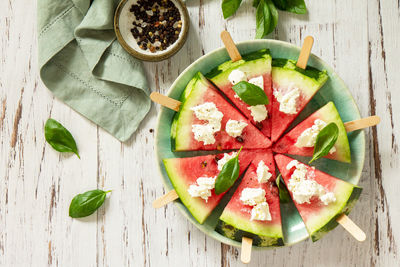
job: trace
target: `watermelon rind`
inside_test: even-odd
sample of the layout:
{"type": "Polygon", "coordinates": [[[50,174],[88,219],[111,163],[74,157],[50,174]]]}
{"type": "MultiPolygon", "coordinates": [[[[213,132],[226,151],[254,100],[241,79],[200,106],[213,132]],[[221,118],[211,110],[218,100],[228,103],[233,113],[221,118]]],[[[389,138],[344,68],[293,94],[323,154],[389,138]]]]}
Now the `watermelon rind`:
{"type": "Polygon", "coordinates": [[[284,246],[283,237],[281,236],[283,235],[274,237],[275,236],[266,236],[258,235],[248,232],[239,229],[232,226],[221,220],[220,220],[216,228],[216,231],[221,234],[228,238],[229,238],[238,242],[241,242],[243,237],[247,237],[252,239],[253,241],[253,246],[262,247],[273,247],[284,246]]]}
{"type": "MultiPolygon", "coordinates": [[[[246,63],[257,63],[257,61],[261,61],[265,62],[265,60],[267,60],[271,61],[272,60],[269,49],[263,49],[244,55],[242,55],[242,59],[234,62],[230,61],[225,62],[211,70],[210,72],[205,75],[208,79],[216,81],[223,77],[225,80],[232,70],[237,68],[237,67],[246,63]]],[[[264,69],[263,71],[269,71],[264,69]]]]}
{"type": "Polygon", "coordinates": [[[359,198],[362,191],[362,188],[361,188],[357,186],[353,186],[353,189],[349,198],[348,199],[340,209],[340,212],[338,213],[322,226],[319,227],[319,229],[313,231],[309,229],[310,236],[313,242],[315,242],[322,238],[322,237],[330,231],[334,229],[338,224],[337,219],[343,214],[344,214],[348,215],[356,203],[359,198]]]}

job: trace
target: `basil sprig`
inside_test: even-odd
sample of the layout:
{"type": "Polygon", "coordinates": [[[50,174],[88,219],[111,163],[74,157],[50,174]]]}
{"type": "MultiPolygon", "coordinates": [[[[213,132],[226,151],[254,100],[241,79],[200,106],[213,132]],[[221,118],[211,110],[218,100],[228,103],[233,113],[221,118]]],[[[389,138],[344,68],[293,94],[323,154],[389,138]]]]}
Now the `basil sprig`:
{"type": "Polygon", "coordinates": [[[80,158],[75,140],[69,131],[61,124],[55,120],[50,118],[47,121],[45,125],[45,138],[48,143],[57,151],[62,152],[71,152],[76,154],[80,158]]]}
{"type": "Polygon", "coordinates": [[[222,169],[218,175],[216,179],[215,186],[215,192],[217,195],[222,193],[229,189],[235,182],[239,176],[239,171],[240,167],[238,158],[240,153],[242,149],[242,146],[236,156],[228,161],[224,164],[222,169]]]}
{"type": "MultiPolygon", "coordinates": [[[[253,0],[253,5],[256,9],[256,38],[262,38],[272,32],[276,28],[278,20],[278,14],[277,9],[294,13],[299,14],[303,14],[307,13],[307,9],[304,0],[253,0]]],[[[221,5],[223,13],[225,19],[233,15],[237,10],[241,4],[242,0],[223,0],[221,5]]]]}
{"type": "Polygon", "coordinates": [[[258,105],[267,105],[269,102],[269,100],[263,89],[253,84],[249,83],[245,81],[241,81],[233,86],[232,88],[240,98],[242,100],[249,105],[253,106],[258,105]]]}
{"type": "Polygon", "coordinates": [[[276,184],[279,190],[279,198],[281,203],[288,203],[290,200],[290,195],[287,188],[286,187],[282,180],[281,175],[280,173],[276,179],[276,184]]]}
{"type": "Polygon", "coordinates": [[[338,138],[339,130],[337,125],[333,122],[331,123],[330,123],[326,126],[318,133],[314,147],[313,157],[312,158],[309,163],[311,163],[316,160],[327,155],[330,151],[336,142],[338,138]]]}
{"type": "Polygon", "coordinates": [[[107,191],[96,189],[97,190],[93,190],[80,194],[76,195],[72,200],[70,204],[69,211],[69,216],[73,218],[79,218],[88,216],[92,214],[104,203],[107,193],[111,192],[111,190],[107,191]]]}

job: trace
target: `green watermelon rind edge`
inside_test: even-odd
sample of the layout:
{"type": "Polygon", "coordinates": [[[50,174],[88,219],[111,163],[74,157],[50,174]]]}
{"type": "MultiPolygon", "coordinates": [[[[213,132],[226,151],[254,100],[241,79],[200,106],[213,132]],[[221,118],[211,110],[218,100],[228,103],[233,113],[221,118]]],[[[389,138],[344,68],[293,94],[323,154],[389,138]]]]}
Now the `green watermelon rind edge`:
{"type": "Polygon", "coordinates": [[[326,234],[332,230],[338,225],[337,218],[343,214],[344,214],[348,215],[354,206],[359,198],[362,191],[362,187],[354,186],[351,194],[349,198],[344,205],[340,213],[336,214],[333,218],[322,227],[319,229],[310,234],[311,239],[314,243],[320,239],[326,234]]]}
{"type": "Polygon", "coordinates": [[[253,61],[263,60],[267,59],[272,60],[272,58],[268,49],[262,49],[242,56],[242,59],[234,62],[230,61],[225,62],[216,67],[206,74],[205,77],[213,81],[217,80],[222,74],[229,72],[238,67],[249,62],[255,62],[253,61]]]}
{"type": "Polygon", "coordinates": [[[277,237],[263,236],[244,231],[236,228],[232,226],[221,220],[220,219],[216,227],[216,231],[222,235],[228,238],[238,242],[241,242],[243,237],[247,237],[252,239],[253,241],[253,246],[260,247],[277,247],[284,246],[284,244],[283,237],[277,237]]]}
{"type": "Polygon", "coordinates": [[[329,76],[327,75],[327,71],[325,70],[322,71],[310,66],[307,66],[305,70],[296,66],[296,61],[288,59],[280,58],[273,58],[272,61],[272,67],[276,67],[288,70],[293,70],[302,74],[314,80],[318,83],[320,84],[324,84],[327,80],[329,76]]]}
{"type": "Polygon", "coordinates": [[[211,212],[212,211],[206,212],[201,212],[204,210],[203,207],[199,207],[199,205],[196,205],[196,200],[193,200],[190,196],[189,198],[188,193],[184,192],[183,191],[182,187],[179,183],[179,174],[174,170],[176,166],[172,166],[173,164],[171,161],[174,159],[163,159],[164,166],[168,176],[175,190],[179,197],[179,199],[185,206],[195,219],[201,224],[205,223],[204,222],[211,212]]]}

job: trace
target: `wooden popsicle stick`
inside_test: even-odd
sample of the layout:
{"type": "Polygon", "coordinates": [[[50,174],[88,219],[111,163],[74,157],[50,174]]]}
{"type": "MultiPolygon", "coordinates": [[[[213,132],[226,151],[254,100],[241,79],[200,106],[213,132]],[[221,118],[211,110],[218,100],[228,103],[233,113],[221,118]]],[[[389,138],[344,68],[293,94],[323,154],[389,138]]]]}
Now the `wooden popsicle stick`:
{"type": "Polygon", "coordinates": [[[150,94],[150,96],[151,100],[163,106],[171,109],[175,111],[179,111],[181,103],[180,101],[173,99],[167,96],[161,94],[157,92],[154,92],[150,94]]]}
{"type": "Polygon", "coordinates": [[[366,235],[363,230],[358,227],[346,214],[342,214],[337,220],[338,223],[346,230],[357,240],[361,242],[365,241],[366,239],[366,235]]]}
{"type": "Polygon", "coordinates": [[[220,36],[230,57],[232,61],[233,62],[237,61],[242,59],[242,58],[229,32],[225,31],[222,31],[220,36]]]}
{"type": "Polygon", "coordinates": [[[241,261],[246,264],[250,262],[251,260],[251,255],[253,239],[246,237],[242,237],[241,255],[241,261]]]}
{"type": "Polygon", "coordinates": [[[365,128],[374,126],[380,123],[380,117],[378,116],[371,116],[369,117],[363,118],[361,119],[348,122],[344,123],[345,128],[347,132],[351,132],[356,130],[363,129],[365,128]]]}
{"type": "Polygon", "coordinates": [[[158,208],[160,208],[173,201],[179,198],[175,190],[172,190],[167,193],[159,198],[153,201],[153,207],[157,209],[158,208]]]}
{"type": "Polygon", "coordinates": [[[313,37],[311,36],[307,36],[304,40],[300,53],[296,66],[303,69],[306,69],[307,64],[311,51],[314,41],[313,37]]]}

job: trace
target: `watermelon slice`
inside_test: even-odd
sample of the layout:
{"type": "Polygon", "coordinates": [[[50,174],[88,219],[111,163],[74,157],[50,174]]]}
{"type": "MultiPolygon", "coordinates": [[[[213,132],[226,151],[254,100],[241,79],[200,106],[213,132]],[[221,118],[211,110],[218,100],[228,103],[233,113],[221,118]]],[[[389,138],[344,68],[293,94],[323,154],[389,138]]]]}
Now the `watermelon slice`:
{"type": "Polygon", "coordinates": [[[296,145],[298,139],[305,130],[312,127],[317,119],[321,120],[327,124],[335,122],[339,129],[339,135],[335,146],[335,150],[333,153],[329,153],[326,157],[327,158],[349,163],[351,162],[350,149],[346,131],[339,114],[333,102],[329,102],[291,130],[291,131],[277,141],[272,150],[277,153],[283,153],[304,156],[313,156],[313,147],[300,147],[296,145]]]}
{"type": "MultiPolygon", "coordinates": [[[[218,154],[216,155],[211,155],[183,158],[172,158],[163,160],[164,165],[171,182],[175,189],[180,199],[193,216],[199,223],[203,223],[220,201],[224,194],[224,193],[216,195],[213,188],[211,191],[211,196],[206,200],[200,197],[192,197],[188,191],[189,187],[196,184],[199,177],[214,177],[218,175],[220,171],[218,169],[218,162],[225,154],[218,154]]],[[[244,150],[239,154],[240,174],[242,174],[251,161],[253,156],[253,152],[244,150]]]]}
{"type": "Polygon", "coordinates": [[[272,63],[273,99],[272,114],[272,121],[271,140],[275,143],[293,121],[304,108],[319,89],[324,85],[328,78],[328,76],[325,71],[321,71],[308,66],[306,70],[296,67],[296,62],[292,60],[282,59],[274,59],[272,63]],[[299,95],[291,109],[291,105],[287,104],[287,108],[284,109],[285,106],[278,102],[276,93],[278,93],[282,96],[288,96],[288,92],[294,92],[298,91],[299,95]]]}
{"type": "MultiPolygon", "coordinates": [[[[264,49],[264,50],[257,51],[244,56],[241,60],[235,62],[229,61],[222,64],[205,76],[210,79],[238,108],[249,120],[261,130],[264,135],[270,138],[271,132],[271,113],[272,103],[271,70],[271,63],[272,59],[269,53],[269,50],[264,49]],[[268,117],[266,119],[256,122],[251,114],[250,106],[244,102],[239,98],[235,97],[235,92],[232,88],[233,85],[230,81],[228,77],[235,70],[239,70],[246,74],[247,81],[251,81],[252,78],[262,77],[263,84],[262,88],[265,92],[270,102],[266,107],[268,113],[268,117]]],[[[258,117],[257,120],[261,120],[258,117]]]]}
{"type": "Polygon", "coordinates": [[[283,238],[278,189],[275,182],[275,165],[273,159],[272,151],[268,149],[259,152],[255,155],[252,162],[233,196],[225,208],[220,218],[222,222],[217,229],[221,233],[234,240],[241,241],[243,236],[247,236],[253,238],[253,244],[257,246],[283,246],[283,238]],[[240,199],[243,191],[247,188],[264,188],[266,201],[268,204],[269,211],[271,216],[271,220],[251,220],[251,215],[253,206],[245,205],[240,199]],[[257,169],[261,160],[269,169],[271,176],[268,181],[264,183],[260,183],[258,179],[257,169]]]}
{"type": "Polygon", "coordinates": [[[221,150],[238,149],[242,147],[246,149],[269,148],[271,144],[270,140],[266,137],[254,126],[237,110],[222,97],[222,96],[208,80],[199,72],[194,77],[189,83],[183,93],[181,99],[182,102],[180,110],[175,116],[171,128],[171,136],[174,143],[175,143],[175,151],[203,150],[221,150]],[[206,125],[206,121],[198,119],[192,109],[206,103],[214,103],[219,112],[223,113],[220,130],[212,134],[216,142],[206,144],[205,142],[196,140],[192,128],[193,125],[206,125]],[[224,128],[229,120],[239,121],[247,124],[240,136],[234,137],[230,136],[224,128]]]}
{"type": "MultiPolygon", "coordinates": [[[[347,182],[315,169],[307,165],[301,164],[307,168],[307,179],[313,180],[325,188],[326,192],[332,192],[336,200],[325,205],[321,200],[321,197],[312,197],[309,202],[305,202],[300,204],[294,200],[294,203],[300,214],[313,241],[317,241],[325,234],[337,226],[338,224],[335,220],[342,214],[348,214],[355,204],[359,197],[362,190],[361,188],[347,182]]],[[[288,164],[294,160],[292,158],[279,154],[275,156],[275,160],[284,180],[285,184],[288,185],[292,175],[296,168],[294,167],[287,169],[288,164]]],[[[288,188],[290,193],[293,199],[293,192],[288,188]]]]}

